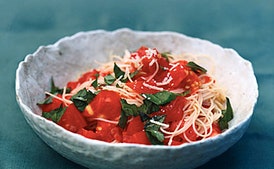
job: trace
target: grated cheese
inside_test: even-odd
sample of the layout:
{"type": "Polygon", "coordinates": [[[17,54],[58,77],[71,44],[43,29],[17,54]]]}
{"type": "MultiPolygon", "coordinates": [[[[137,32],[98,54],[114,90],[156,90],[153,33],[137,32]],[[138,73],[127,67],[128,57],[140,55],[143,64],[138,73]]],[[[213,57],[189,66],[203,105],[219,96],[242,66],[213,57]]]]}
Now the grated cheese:
{"type": "Polygon", "coordinates": [[[165,89],[160,87],[149,85],[151,84],[147,84],[146,82],[143,82],[143,86],[144,86],[151,89],[155,90],[162,91],[165,89]]]}

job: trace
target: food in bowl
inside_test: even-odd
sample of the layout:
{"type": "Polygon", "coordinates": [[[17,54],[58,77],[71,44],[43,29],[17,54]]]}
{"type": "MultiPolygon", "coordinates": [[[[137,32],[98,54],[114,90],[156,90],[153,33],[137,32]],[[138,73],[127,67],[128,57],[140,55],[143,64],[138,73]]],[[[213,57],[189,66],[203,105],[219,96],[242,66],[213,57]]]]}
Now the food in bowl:
{"type": "Polygon", "coordinates": [[[128,50],[123,57],[114,55],[112,61],[101,65],[99,68],[93,69],[85,73],[76,81],[68,82],[66,86],[61,89],[55,86],[53,78],[51,84],[51,91],[46,93],[46,98],[42,103],[38,103],[43,112],[42,116],[53,121],[59,125],[72,132],[77,133],[91,139],[95,139],[113,143],[134,143],[150,145],[178,145],[189,142],[205,139],[221,133],[221,131],[228,128],[228,123],[233,117],[233,113],[229,99],[225,95],[224,90],[218,86],[216,80],[207,73],[207,70],[194,62],[185,60],[183,55],[173,55],[169,53],[159,53],[159,50],[142,46],[137,51],[130,53],[128,50]]]}
{"type": "Polygon", "coordinates": [[[170,32],[150,32],[134,31],[127,29],[120,29],[112,32],[100,30],[78,33],[70,37],[63,38],[54,44],[46,46],[42,46],[34,53],[27,56],[19,65],[16,74],[16,93],[17,101],[28,123],[44,142],[63,156],[81,165],[91,168],[109,168],[113,169],[130,168],[156,169],[163,168],[189,168],[194,168],[203,164],[224,152],[239,140],[246,130],[251,119],[253,111],[258,95],[258,87],[251,63],[239,56],[239,54],[232,49],[223,48],[208,41],[190,37],[178,33],[170,32]],[[75,81],[82,73],[87,72],[91,69],[97,68],[98,64],[94,60],[103,63],[107,62],[109,54],[113,54],[123,55],[125,50],[134,51],[143,45],[151,48],[155,48],[159,51],[163,52],[167,51],[175,55],[179,55],[183,53],[195,56],[205,55],[209,57],[199,57],[199,59],[189,59],[207,70],[207,71],[225,91],[225,95],[230,101],[234,114],[233,118],[229,123],[228,129],[213,137],[175,146],[151,145],[128,143],[111,143],[94,139],[90,139],[69,131],[58,125],[54,122],[43,117],[41,109],[36,104],[45,98],[45,91],[51,91],[49,83],[53,77],[55,86],[64,87],[69,82],[75,81]]]}

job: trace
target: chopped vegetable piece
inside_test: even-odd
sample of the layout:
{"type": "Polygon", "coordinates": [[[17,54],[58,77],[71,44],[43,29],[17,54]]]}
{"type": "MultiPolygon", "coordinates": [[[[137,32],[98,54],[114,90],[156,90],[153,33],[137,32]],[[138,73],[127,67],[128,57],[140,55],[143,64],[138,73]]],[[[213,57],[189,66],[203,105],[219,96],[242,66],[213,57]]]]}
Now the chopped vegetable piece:
{"type": "Polygon", "coordinates": [[[128,116],[138,116],[139,114],[139,108],[134,104],[129,104],[125,101],[127,100],[121,99],[122,111],[124,111],[127,117],[128,116]]]}
{"type": "Polygon", "coordinates": [[[163,145],[164,138],[164,134],[161,132],[159,130],[161,126],[152,122],[151,120],[158,122],[163,123],[164,119],[165,119],[165,115],[160,115],[162,116],[156,116],[152,117],[152,119],[147,121],[144,128],[147,136],[151,143],[151,144],[156,145],[163,145]]]}
{"type": "Polygon", "coordinates": [[[221,130],[224,130],[228,128],[228,122],[233,119],[233,112],[229,98],[226,98],[226,108],[227,106],[226,110],[222,110],[222,115],[223,115],[219,120],[219,125],[221,130]]]}
{"type": "Polygon", "coordinates": [[[98,80],[99,74],[97,74],[99,73],[95,74],[96,79],[92,82],[92,86],[95,88],[99,87],[98,80]]]}
{"type": "Polygon", "coordinates": [[[42,116],[53,121],[53,122],[58,123],[66,110],[66,107],[63,107],[61,104],[61,106],[49,112],[42,112],[42,116]]]}
{"type": "Polygon", "coordinates": [[[190,61],[192,62],[188,62],[187,65],[187,66],[191,68],[191,70],[197,73],[202,74],[207,72],[208,71],[204,68],[200,66],[194,62],[190,61]]]}
{"type": "Polygon", "coordinates": [[[161,91],[159,92],[158,92],[154,94],[142,94],[142,96],[143,96],[148,100],[156,104],[157,105],[164,105],[170,102],[176,98],[176,94],[173,93],[168,91],[161,91]]]}
{"type": "Polygon", "coordinates": [[[122,77],[123,78],[125,74],[125,72],[124,72],[120,69],[116,63],[114,63],[114,70],[115,78],[117,79],[122,77]]]}
{"type": "Polygon", "coordinates": [[[104,80],[106,84],[110,85],[114,83],[116,79],[114,79],[116,78],[111,75],[108,75],[104,77],[104,80]]]}
{"type": "Polygon", "coordinates": [[[85,108],[96,95],[90,91],[88,91],[84,88],[85,89],[80,90],[78,93],[73,96],[72,97],[71,99],[79,111],[83,112],[85,108]]]}
{"type": "Polygon", "coordinates": [[[74,104],[70,104],[66,109],[62,116],[57,124],[70,131],[75,133],[80,129],[86,126],[87,126],[86,120],[84,118],[81,114],[81,112],[76,108],[74,104]]]}

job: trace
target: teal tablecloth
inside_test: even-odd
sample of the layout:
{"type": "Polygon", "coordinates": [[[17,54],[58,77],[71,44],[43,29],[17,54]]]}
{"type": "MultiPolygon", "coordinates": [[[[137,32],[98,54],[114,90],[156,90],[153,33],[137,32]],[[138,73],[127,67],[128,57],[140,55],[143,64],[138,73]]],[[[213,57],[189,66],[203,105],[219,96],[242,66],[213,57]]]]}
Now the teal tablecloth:
{"type": "Polygon", "coordinates": [[[218,168],[249,169],[274,168],[274,114],[273,110],[274,82],[274,1],[258,0],[241,1],[237,0],[210,0],[206,1],[194,0],[184,0],[180,1],[170,0],[155,0],[151,1],[145,0],[130,1],[126,0],[106,1],[94,0],[75,0],[59,1],[49,0],[45,1],[27,0],[13,0],[5,1],[1,0],[0,5],[0,118],[0,169],[32,169],[46,169],[50,168],[67,169],[84,168],[64,158],[46,145],[33,131],[26,122],[16,102],[15,93],[15,73],[18,63],[23,60],[26,55],[35,51],[38,46],[53,43],[63,36],[71,35],[77,32],[98,29],[112,30],[123,27],[139,30],[160,31],[175,31],[191,36],[207,39],[224,47],[233,48],[241,55],[252,62],[259,85],[260,94],[251,123],[247,131],[240,141],[223,154],[213,159],[199,168],[203,169],[218,168]]]}

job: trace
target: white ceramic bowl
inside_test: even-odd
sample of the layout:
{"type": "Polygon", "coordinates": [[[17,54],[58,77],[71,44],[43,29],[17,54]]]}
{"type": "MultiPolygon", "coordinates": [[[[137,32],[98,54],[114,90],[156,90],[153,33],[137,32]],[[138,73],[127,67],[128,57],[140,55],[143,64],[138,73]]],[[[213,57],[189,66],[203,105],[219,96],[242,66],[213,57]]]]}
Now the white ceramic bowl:
{"type": "MultiPolygon", "coordinates": [[[[170,32],[148,32],[134,31],[127,29],[121,29],[111,32],[100,30],[78,33],[70,37],[65,37],[52,45],[42,46],[33,54],[28,55],[19,65],[16,74],[16,93],[17,101],[28,123],[40,137],[44,141],[52,148],[65,157],[81,165],[91,168],[101,168],[120,169],[124,168],[139,169],[151,169],[170,168],[174,169],[178,168],[183,169],[193,168],[201,165],[224,152],[240,139],[248,127],[258,95],[258,87],[251,63],[241,57],[233,49],[225,49],[208,41],[189,37],[178,33],[170,32]],[[164,146],[152,146],[133,144],[122,144],[108,143],[95,140],[91,140],[70,132],[40,116],[41,112],[36,103],[44,98],[44,90],[49,90],[49,78],[54,77],[57,86],[63,87],[69,80],[74,80],[82,73],[97,66],[94,61],[106,61],[110,53],[122,55],[126,49],[133,50],[137,49],[142,45],[150,47],[156,47],[160,52],[169,51],[176,54],[177,53],[187,52],[197,54],[210,55],[214,60],[215,72],[213,73],[220,85],[227,89],[227,94],[230,99],[234,112],[234,119],[229,123],[230,128],[218,136],[204,140],[172,147],[164,146]]],[[[209,69],[211,62],[205,62],[203,66],[209,69]]]]}

